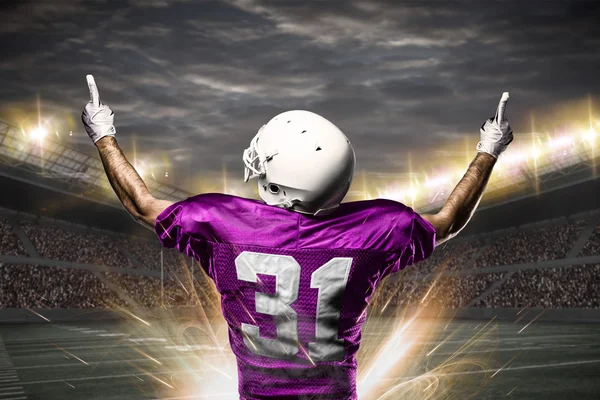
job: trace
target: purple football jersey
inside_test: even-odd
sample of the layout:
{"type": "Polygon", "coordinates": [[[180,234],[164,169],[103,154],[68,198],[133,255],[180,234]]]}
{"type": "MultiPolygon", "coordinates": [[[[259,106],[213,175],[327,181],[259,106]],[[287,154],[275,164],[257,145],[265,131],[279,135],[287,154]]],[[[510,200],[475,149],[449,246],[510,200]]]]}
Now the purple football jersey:
{"type": "Polygon", "coordinates": [[[203,194],[175,203],[162,212],[156,222],[156,231],[164,247],[176,247],[179,251],[197,259],[215,283],[221,297],[223,314],[228,324],[230,345],[237,359],[240,397],[244,399],[296,399],[301,398],[356,399],[356,356],[361,338],[361,327],[366,318],[366,308],[378,282],[387,275],[426,258],[432,253],[435,245],[435,229],[410,208],[398,202],[383,199],[344,203],[331,214],[320,217],[300,214],[254,200],[221,194],[203,194]]]}

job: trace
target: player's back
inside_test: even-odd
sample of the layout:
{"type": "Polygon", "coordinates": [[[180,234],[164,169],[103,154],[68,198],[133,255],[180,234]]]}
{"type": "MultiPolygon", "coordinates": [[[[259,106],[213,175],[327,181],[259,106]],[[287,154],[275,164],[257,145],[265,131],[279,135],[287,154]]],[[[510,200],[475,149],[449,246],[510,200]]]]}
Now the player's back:
{"type": "Polygon", "coordinates": [[[229,327],[230,344],[238,362],[240,395],[247,399],[318,397],[349,399],[356,398],[356,354],[360,344],[362,324],[366,318],[366,308],[378,282],[385,276],[427,256],[432,252],[435,239],[433,227],[407,207],[397,202],[382,200],[343,203],[333,214],[323,217],[309,216],[266,205],[262,202],[217,194],[207,194],[193,197],[170,207],[159,216],[156,228],[163,244],[197,258],[214,281],[222,299],[222,310],[229,327]]]}

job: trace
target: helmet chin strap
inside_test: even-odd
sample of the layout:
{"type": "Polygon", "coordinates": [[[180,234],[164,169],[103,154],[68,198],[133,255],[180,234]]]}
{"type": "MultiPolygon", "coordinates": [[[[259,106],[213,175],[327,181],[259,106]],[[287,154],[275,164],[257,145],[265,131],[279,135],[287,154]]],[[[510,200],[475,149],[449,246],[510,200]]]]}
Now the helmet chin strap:
{"type": "Polygon", "coordinates": [[[283,202],[274,205],[276,206],[287,209],[293,211],[297,211],[299,210],[294,210],[294,206],[299,203],[302,202],[298,199],[295,199],[291,200],[287,200],[283,202]]]}
{"type": "Polygon", "coordinates": [[[306,215],[323,216],[329,214],[339,207],[339,205],[335,205],[327,208],[322,208],[313,213],[296,208],[294,207],[302,202],[298,199],[294,199],[292,200],[288,200],[281,203],[275,204],[273,205],[275,206],[306,215]]]}

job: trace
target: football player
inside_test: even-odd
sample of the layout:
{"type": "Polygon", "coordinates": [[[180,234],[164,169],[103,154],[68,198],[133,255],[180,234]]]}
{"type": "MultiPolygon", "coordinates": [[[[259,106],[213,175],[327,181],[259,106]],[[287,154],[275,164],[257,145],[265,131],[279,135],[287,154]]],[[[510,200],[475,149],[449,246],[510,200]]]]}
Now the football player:
{"type": "Polygon", "coordinates": [[[361,327],[366,318],[366,309],[378,283],[388,275],[427,258],[439,244],[455,236],[468,222],[479,202],[497,159],[514,138],[505,113],[508,93],[503,94],[495,116],[482,124],[476,157],[438,214],[420,215],[400,202],[382,199],[341,203],[351,184],[355,167],[355,151],[345,134],[325,118],[307,111],[290,111],[277,115],[261,128],[243,153],[246,181],[256,177],[261,201],[217,193],[201,194],[175,203],[154,198],[136,171],[124,156],[115,137],[114,114],[100,99],[93,76],[87,76],[91,100],[81,114],[85,129],[97,147],[110,183],[124,207],[137,221],[154,230],[163,246],[174,248],[199,261],[205,271],[214,281],[221,296],[223,314],[228,324],[230,344],[238,362],[239,392],[241,399],[356,399],[356,356],[361,338],[361,327]]]}

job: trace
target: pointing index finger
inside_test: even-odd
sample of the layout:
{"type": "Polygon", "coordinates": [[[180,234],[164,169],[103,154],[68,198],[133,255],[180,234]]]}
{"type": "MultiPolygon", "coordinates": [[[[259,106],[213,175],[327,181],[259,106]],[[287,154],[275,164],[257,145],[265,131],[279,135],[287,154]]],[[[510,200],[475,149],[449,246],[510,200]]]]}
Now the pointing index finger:
{"type": "Polygon", "coordinates": [[[92,103],[95,107],[99,107],[100,103],[99,94],[97,86],[94,79],[93,75],[86,75],[86,78],[90,94],[90,99],[92,103]]]}
{"type": "Polygon", "coordinates": [[[499,103],[496,113],[495,119],[494,119],[496,123],[500,123],[503,121],[505,113],[506,105],[509,98],[509,94],[508,92],[504,92],[499,103]]]}

